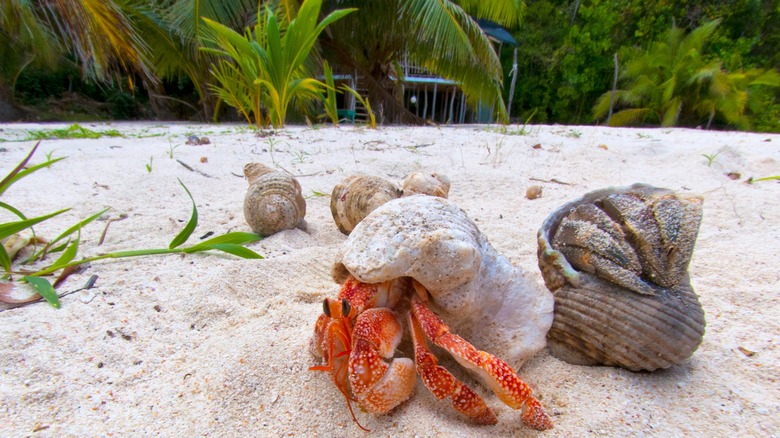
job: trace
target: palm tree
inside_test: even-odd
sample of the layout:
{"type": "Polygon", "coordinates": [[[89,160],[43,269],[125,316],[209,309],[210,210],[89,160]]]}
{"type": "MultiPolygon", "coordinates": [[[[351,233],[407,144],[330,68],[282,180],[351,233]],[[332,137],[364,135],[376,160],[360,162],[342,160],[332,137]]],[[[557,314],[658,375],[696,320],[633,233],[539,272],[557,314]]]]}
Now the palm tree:
{"type": "Polygon", "coordinates": [[[254,25],[260,3],[256,0],[170,0],[162,4],[160,13],[169,38],[161,38],[149,43],[154,55],[153,63],[159,76],[163,78],[175,78],[182,75],[189,78],[200,98],[200,108],[204,119],[210,119],[218,102],[218,97],[212,94],[209,85],[213,83],[209,66],[219,61],[217,56],[200,48],[211,47],[207,40],[209,29],[205,22],[204,18],[224,25],[241,33],[246,27],[254,25]]]}
{"type": "Polygon", "coordinates": [[[129,86],[134,87],[133,76],[139,78],[148,89],[155,89],[159,84],[147,58],[147,48],[126,10],[134,9],[131,0],[100,1],[92,0],[4,0],[0,6],[0,56],[3,56],[0,71],[0,119],[6,120],[20,115],[14,99],[14,89],[20,73],[31,64],[54,66],[63,55],[69,54],[79,61],[85,78],[109,82],[119,72],[131,73],[129,86]]]}
{"type": "Polygon", "coordinates": [[[405,110],[400,100],[387,91],[393,87],[391,76],[400,76],[396,73],[399,62],[407,56],[409,61],[426,68],[432,73],[457,82],[472,105],[480,101],[487,106],[496,105],[500,118],[506,119],[506,110],[501,97],[502,71],[499,60],[488,39],[472,17],[488,19],[508,27],[516,26],[521,20],[525,5],[521,0],[499,0],[489,1],[467,0],[456,1],[436,0],[388,0],[377,2],[331,0],[322,8],[327,12],[340,8],[355,7],[359,10],[330,26],[320,39],[323,51],[323,57],[356,72],[367,81],[369,100],[377,107],[381,102],[386,119],[404,123],[420,122],[413,114],[405,110]]]}
{"type": "MultiPolygon", "coordinates": [[[[614,91],[614,102],[624,108],[612,115],[609,124],[613,126],[622,126],[648,122],[659,123],[663,126],[675,126],[681,123],[688,126],[697,126],[706,122],[708,128],[718,113],[728,123],[744,129],[749,128],[749,119],[745,114],[751,103],[761,98],[766,86],[771,87],[780,85],[776,71],[755,69],[745,72],[730,73],[724,70],[720,59],[708,59],[704,53],[706,43],[719,24],[718,20],[704,24],[687,35],[682,30],[673,26],[663,40],[653,43],[649,50],[629,56],[629,61],[620,76],[627,88],[614,91]]],[[[613,92],[606,92],[599,99],[594,107],[594,117],[598,119],[608,113],[613,92]]]]}

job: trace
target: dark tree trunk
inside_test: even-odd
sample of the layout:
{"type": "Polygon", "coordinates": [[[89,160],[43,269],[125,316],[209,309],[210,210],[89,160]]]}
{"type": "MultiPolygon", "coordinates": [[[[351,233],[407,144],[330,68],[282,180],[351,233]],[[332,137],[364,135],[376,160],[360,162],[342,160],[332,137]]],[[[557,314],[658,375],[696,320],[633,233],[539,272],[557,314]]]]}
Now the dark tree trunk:
{"type": "Polygon", "coordinates": [[[0,122],[9,122],[18,121],[24,117],[24,112],[16,103],[13,91],[10,87],[0,83],[0,122]]]}
{"type": "Polygon", "coordinates": [[[360,77],[355,79],[362,80],[367,92],[370,105],[378,120],[386,123],[395,124],[424,125],[425,121],[403,106],[402,101],[391,92],[393,84],[389,82],[388,72],[380,64],[368,67],[361,65],[353,60],[348,51],[325,35],[322,35],[320,42],[330,53],[334,57],[331,61],[336,64],[346,67],[348,72],[356,72],[360,77]]]}

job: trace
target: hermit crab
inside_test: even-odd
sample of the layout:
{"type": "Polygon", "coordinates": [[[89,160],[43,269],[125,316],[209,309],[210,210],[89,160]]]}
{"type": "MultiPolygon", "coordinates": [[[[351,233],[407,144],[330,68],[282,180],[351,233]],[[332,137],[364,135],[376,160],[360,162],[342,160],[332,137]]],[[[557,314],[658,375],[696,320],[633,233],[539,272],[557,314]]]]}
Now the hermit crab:
{"type": "Polygon", "coordinates": [[[620,366],[634,371],[667,368],[690,357],[702,341],[705,326],[704,313],[690,282],[688,268],[702,216],[702,199],[643,184],[636,184],[628,187],[597,190],[560,207],[545,220],[538,234],[539,265],[546,284],[555,296],[555,317],[548,338],[551,354],[573,364],[620,366]]]}
{"type": "Polygon", "coordinates": [[[552,295],[535,287],[504,257],[498,254],[464,211],[448,200],[423,194],[391,200],[376,209],[357,225],[345,243],[333,277],[344,282],[337,299],[324,299],[323,312],[316,322],[311,351],[322,363],[310,369],[327,372],[345,397],[356,424],[350,401],[355,401],[367,411],[378,414],[386,413],[410,397],[416,381],[415,368],[427,388],[439,399],[450,398],[453,408],[480,424],[495,424],[498,420],[481,397],[440,365],[428,345],[429,340],[452,355],[459,364],[482,378],[505,404],[522,411],[522,422],[532,428],[542,430],[552,428],[552,422],[532,392],[507,362],[476,347],[452,331],[432,309],[456,323],[484,345],[501,348],[508,361],[518,364],[544,347],[546,333],[552,322],[552,295]],[[393,358],[402,337],[404,322],[411,333],[414,358],[393,358]]]}

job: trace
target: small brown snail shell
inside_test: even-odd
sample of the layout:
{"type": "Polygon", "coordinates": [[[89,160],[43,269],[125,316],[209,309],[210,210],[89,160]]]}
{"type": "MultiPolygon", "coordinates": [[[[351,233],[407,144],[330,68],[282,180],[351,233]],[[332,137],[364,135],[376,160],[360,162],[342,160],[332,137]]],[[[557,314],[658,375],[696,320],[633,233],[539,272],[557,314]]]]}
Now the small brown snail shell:
{"type": "Polygon", "coordinates": [[[434,172],[413,172],[405,178],[402,188],[403,196],[410,196],[416,194],[422,194],[444,198],[447,198],[450,187],[450,180],[445,175],[434,172]]]}
{"type": "Polygon", "coordinates": [[[702,217],[702,199],[643,184],[636,184],[626,188],[609,188],[592,192],[559,208],[545,220],[538,234],[538,251],[539,265],[546,284],[555,296],[555,318],[547,337],[551,352],[555,357],[574,364],[620,366],[634,371],[667,368],[690,357],[702,342],[705,326],[704,312],[694,291],[687,271],[702,217]]]}
{"type": "Polygon", "coordinates": [[[276,171],[271,168],[260,163],[250,163],[244,166],[244,174],[250,184],[244,200],[244,210],[245,220],[254,232],[266,236],[271,235],[283,230],[297,227],[304,218],[306,210],[306,204],[302,194],[300,185],[296,179],[288,174],[276,171]]]}
{"type": "Polygon", "coordinates": [[[526,189],[526,195],[525,195],[527,199],[532,200],[539,198],[542,196],[543,188],[542,186],[534,185],[530,186],[526,189]]]}
{"type": "Polygon", "coordinates": [[[401,191],[396,185],[380,177],[365,175],[352,175],[339,182],[334,188],[332,192],[330,205],[333,218],[340,231],[345,234],[349,235],[356,225],[375,209],[387,202],[400,197],[401,191]]]}

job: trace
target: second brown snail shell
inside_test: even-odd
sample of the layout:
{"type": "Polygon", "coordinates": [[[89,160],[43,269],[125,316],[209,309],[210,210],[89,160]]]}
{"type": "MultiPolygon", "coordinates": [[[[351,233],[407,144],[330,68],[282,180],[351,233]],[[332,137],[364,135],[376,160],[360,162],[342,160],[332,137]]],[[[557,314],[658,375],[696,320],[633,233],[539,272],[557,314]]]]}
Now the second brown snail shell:
{"type": "Polygon", "coordinates": [[[244,199],[244,213],[246,221],[253,231],[264,236],[268,236],[283,230],[295,228],[303,221],[306,211],[306,204],[302,194],[300,185],[296,179],[287,173],[277,171],[260,163],[250,163],[244,166],[244,174],[250,184],[244,199]]]}
{"type": "Polygon", "coordinates": [[[548,288],[553,292],[555,300],[555,318],[547,337],[552,355],[573,364],[620,366],[634,371],[667,368],[690,357],[702,342],[705,326],[704,312],[691,285],[688,268],[702,215],[702,199],[643,184],[628,187],[597,190],[559,208],[545,220],[538,234],[538,251],[539,265],[548,288]]]}

